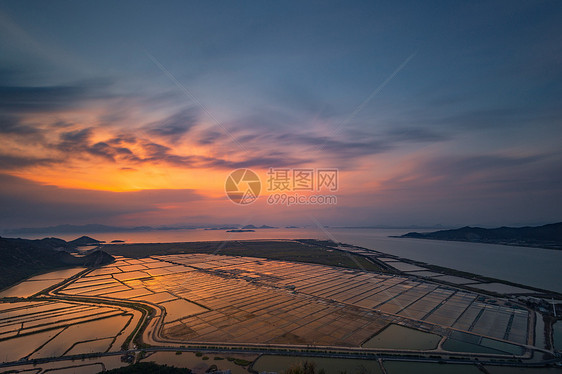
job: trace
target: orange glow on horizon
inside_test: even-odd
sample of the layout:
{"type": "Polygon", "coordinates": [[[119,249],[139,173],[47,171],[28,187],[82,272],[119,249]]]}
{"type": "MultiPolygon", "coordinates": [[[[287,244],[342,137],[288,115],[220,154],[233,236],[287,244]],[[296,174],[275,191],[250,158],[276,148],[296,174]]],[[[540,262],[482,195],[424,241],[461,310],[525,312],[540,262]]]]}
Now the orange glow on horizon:
{"type": "Polygon", "coordinates": [[[116,168],[114,164],[105,165],[101,164],[94,169],[80,168],[51,169],[41,168],[11,173],[12,175],[33,181],[45,185],[51,185],[62,188],[83,189],[116,192],[167,189],[186,189],[197,190],[198,193],[209,196],[215,196],[219,193],[223,194],[223,183],[219,181],[217,177],[218,171],[210,169],[184,169],[173,167],[165,167],[154,165],[146,165],[137,169],[128,169],[124,170],[116,168]]]}

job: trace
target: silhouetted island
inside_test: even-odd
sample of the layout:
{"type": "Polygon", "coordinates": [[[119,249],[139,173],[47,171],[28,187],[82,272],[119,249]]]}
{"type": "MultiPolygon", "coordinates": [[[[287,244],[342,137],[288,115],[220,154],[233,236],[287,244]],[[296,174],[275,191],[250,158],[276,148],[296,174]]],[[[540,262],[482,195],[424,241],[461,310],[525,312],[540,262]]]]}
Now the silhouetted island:
{"type": "Polygon", "coordinates": [[[489,229],[468,226],[457,229],[447,230],[425,233],[411,232],[398,237],[402,238],[411,238],[456,241],[485,243],[518,246],[537,247],[551,249],[562,249],[562,223],[556,223],[533,227],[504,227],[489,229]]]}
{"type": "Polygon", "coordinates": [[[104,241],[100,241],[95,239],[88,236],[82,236],[82,237],[75,239],[66,243],[68,248],[73,247],[83,246],[98,245],[104,243],[104,241]]]}
{"type": "Polygon", "coordinates": [[[251,224],[249,225],[243,226],[242,229],[273,229],[278,228],[272,226],[264,225],[257,227],[251,224]]]}

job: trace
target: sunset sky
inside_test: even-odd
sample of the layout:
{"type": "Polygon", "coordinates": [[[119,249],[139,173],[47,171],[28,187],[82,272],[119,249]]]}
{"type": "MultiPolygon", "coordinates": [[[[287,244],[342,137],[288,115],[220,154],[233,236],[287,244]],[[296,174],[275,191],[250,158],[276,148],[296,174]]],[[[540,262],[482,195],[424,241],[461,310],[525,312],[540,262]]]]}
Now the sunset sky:
{"type": "Polygon", "coordinates": [[[235,224],[304,225],[314,222],[336,226],[407,225],[524,225],[562,222],[562,1],[410,1],[396,2],[322,1],[189,2],[179,1],[0,1],[0,229],[88,223],[134,226],[235,224]],[[266,203],[265,184],[268,168],[338,168],[339,180],[336,205],[272,206],[266,203]],[[232,170],[249,167],[262,178],[262,195],[253,205],[236,205],[225,196],[225,181],[232,170]]]}

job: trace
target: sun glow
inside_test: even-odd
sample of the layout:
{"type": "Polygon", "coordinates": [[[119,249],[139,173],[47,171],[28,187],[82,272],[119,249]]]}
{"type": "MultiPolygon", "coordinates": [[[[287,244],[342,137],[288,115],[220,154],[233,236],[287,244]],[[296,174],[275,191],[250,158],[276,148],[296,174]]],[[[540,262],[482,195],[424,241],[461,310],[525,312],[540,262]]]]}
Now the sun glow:
{"type": "Polygon", "coordinates": [[[206,196],[215,196],[224,194],[224,187],[221,173],[216,170],[208,169],[186,169],[168,166],[152,165],[144,165],[138,168],[120,168],[108,163],[86,168],[75,167],[57,168],[36,168],[19,172],[14,172],[13,175],[37,182],[46,185],[51,185],[63,188],[85,189],[118,192],[163,189],[193,189],[206,196]]]}

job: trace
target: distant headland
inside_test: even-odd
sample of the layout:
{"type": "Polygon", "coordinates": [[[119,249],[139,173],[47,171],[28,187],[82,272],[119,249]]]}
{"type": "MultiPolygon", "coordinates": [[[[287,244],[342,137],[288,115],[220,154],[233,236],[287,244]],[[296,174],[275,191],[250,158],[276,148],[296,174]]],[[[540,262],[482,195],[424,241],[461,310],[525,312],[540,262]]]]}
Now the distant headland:
{"type": "Polygon", "coordinates": [[[562,249],[562,222],[533,227],[528,226],[524,227],[502,227],[490,229],[466,226],[458,229],[444,230],[426,233],[412,232],[397,237],[400,238],[410,238],[440,240],[471,242],[495,244],[553,249],[562,249]]]}

